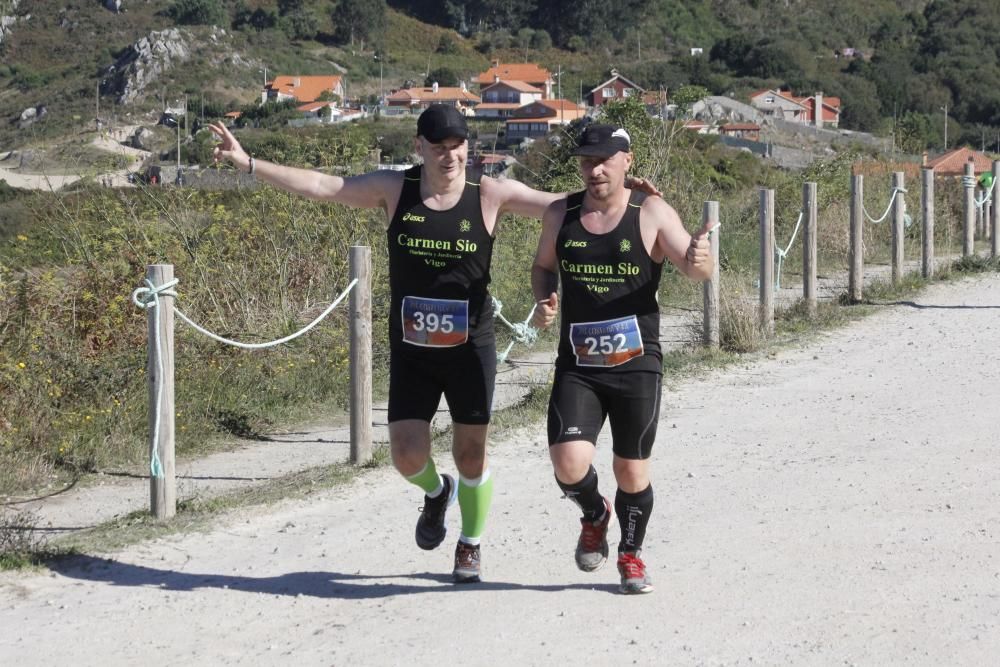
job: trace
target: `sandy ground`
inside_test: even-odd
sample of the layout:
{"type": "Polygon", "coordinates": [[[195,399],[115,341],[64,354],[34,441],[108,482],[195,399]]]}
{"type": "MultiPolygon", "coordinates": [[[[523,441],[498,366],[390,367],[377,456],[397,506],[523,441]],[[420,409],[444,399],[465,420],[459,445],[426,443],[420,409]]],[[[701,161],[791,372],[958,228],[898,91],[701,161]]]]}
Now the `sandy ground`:
{"type": "MultiPolygon", "coordinates": [[[[96,182],[109,184],[114,187],[130,187],[127,178],[129,171],[136,171],[150,152],[133,148],[122,143],[134,130],[136,126],[126,126],[117,130],[113,134],[103,133],[96,136],[91,143],[99,149],[120,155],[131,161],[129,168],[101,174],[95,177],[96,182]]],[[[82,176],[71,174],[53,174],[24,172],[15,166],[0,164],[0,180],[5,180],[10,186],[25,189],[56,191],[79,180],[82,176]]],[[[8,158],[9,153],[0,156],[0,162],[8,158]]]]}
{"type": "MultiPolygon", "coordinates": [[[[81,557],[49,573],[0,575],[0,665],[242,664],[356,665],[470,664],[886,665],[986,665],[1000,655],[1000,452],[990,415],[998,401],[1000,278],[992,276],[934,286],[912,301],[892,306],[804,347],[681,383],[665,395],[653,468],[657,501],[644,552],[658,590],[641,598],[619,596],[613,564],[588,575],[575,569],[572,554],[578,528],[575,509],[558,497],[538,423],[491,447],[497,495],[484,543],[484,584],[456,587],[449,582],[458,511],[449,514],[450,538],[438,551],[422,552],[412,542],[420,495],[388,469],[368,471],[347,487],[223,518],[207,533],[175,536],[108,554],[81,557]]],[[[597,462],[605,493],[612,493],[609,441],[600,441],[597,462]]],[[[442,456],[439,468],[454,470],[442,456]]]]}

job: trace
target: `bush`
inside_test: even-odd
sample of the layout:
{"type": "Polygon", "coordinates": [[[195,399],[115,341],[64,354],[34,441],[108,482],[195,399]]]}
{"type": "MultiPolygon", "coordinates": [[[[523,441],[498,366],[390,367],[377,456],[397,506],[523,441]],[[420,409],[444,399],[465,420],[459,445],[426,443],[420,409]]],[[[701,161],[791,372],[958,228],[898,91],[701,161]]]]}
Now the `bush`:
{"type": "Polygon", "coordinates": [[[228,23],[228,17],[225,10],[218,0],[177,0],[169,11],[170,16],[178,23],[184,25],[224,25],[228,23]]]}

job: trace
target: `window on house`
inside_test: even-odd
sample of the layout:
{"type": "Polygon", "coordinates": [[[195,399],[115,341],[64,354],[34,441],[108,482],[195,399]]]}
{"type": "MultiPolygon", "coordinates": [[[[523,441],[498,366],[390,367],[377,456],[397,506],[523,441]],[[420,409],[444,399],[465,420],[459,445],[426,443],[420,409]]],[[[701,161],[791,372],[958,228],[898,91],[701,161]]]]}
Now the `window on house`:
{"type": "Polygon", "coordinates": [[[612,87],[606,87],[602,89],[602,98],[611,98],[615,97],[615,89],[612,87]]]}
{"type": "Polygon", "coordinates": [[[770,96],[768,97],[766,97],[764,101],[767,104],[773,104],[775,100],[774,101],[774,97],[770,96]]]}
{"type": "Polygon", "coordinates": [[[630,89],[626,88],[627,89],[623,89],[623,97],[627,97],[626,98],[630,97],[635,93],[634,89],[630,89]]]}

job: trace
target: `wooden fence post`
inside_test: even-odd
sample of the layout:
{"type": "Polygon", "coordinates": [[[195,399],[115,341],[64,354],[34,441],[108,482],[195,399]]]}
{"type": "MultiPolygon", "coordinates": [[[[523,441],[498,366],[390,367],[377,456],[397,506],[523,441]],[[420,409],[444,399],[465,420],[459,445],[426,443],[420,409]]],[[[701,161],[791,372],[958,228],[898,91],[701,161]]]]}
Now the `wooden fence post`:
{"type": "Polygon", "coordinates": [[[363,464],[371,460],[373,435],[372,428],[372,322],[371,299],[371,257],[370,248],[363,246],[350,246],[349,265],[350,278],[359,280],[349,295],[350,331],[350,460],[352,464],[363,464]]]}
{"type": "Polygon", "coordinates": [[[774,189],[760,189],[759,217],[760,227],[760,326],[763,333],[768,337],[773,336],[775,330],[774,311],[774,189]]]}
{"type": "Polygon", "coordinates": [[[992,167],[993,182],[992,186],[991,228],[991,248],[993,257],[1000,255],[1000,160],[994,160],[992,167]]]}
{"type": "Polygon", "coordinates": [[[894,189],[892,231],[891,235],[892,239],[892,281],[894,285],[901,281],[904,261],[904,232],[905,206],[905,195],[902,191],[905,187],[905,172],[894,172],[892,181],[894,189]]]}
{"type": "MultiPolygon", "coordinates": [[[[176,515],[174,372],[174,304],[172,296],[161,294],[158,301],[159,306],[147,308],[147,369],[149,404],[149,451],[150,461],[158,460],[162,476],[150,473],[150,491],[151,513],[156,519],[168,519],[176,515]]],[[[156,288],[174,280],[174,266],[167,264],[147,265],[146,279],[156,288]]]]}
{"type": "Polygon", "coordinates": [[[964,190],[964,216],[963,239],[963,257],[974,254],[975,212],[975,188],[974,163],[970,161],[965,164],[963,184],[964,190]]]}
{"type": "Polygon", "coordinates": [[[805,301],[808,315],[812,317],[816,314],[817,302],[817,221],[818,216],[817,187],[817,182],[805,182],[803,189],[803,213],[805,217],[805,224],[803,232],[803,297],[805,301]]]}
{"type": "Polygon", "coordinates": [[[849,259],[849,274],[848,297],[850,301],[856,303],[861,301],[863,288],[863,175],[852,175],[851,188],[849,259]]]}
{"type": "Polygon", "coordinates": [[[922,176],[921,206],[922,210],[922,277],[930,279],[934,274],[934,218],[935,214],[934,205],[934,168],[925,168],[921,170],[922,176]]]}
{"type": "MultiPolygon", "coordinates": [[[[711,254],[714,264],[712,276],[707,280],[703,282],[703,301],[704,305],[703,324],[703,343],[707,346],[716,348],[720,346],[720,280],[719,254],[721,229],[717,227],[709,236],[711,254]]],[[[705,201],[703,207],[702,224],[711,221],[719,222],[719,203],[715,201],[705,201]]]]}

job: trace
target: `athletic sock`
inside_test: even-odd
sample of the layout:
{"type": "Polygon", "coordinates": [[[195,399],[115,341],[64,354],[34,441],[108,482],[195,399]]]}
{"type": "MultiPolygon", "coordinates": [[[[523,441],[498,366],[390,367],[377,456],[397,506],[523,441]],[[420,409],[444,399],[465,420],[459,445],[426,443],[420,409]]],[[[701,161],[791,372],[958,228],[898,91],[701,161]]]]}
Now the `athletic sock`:
{"type": "Polygon", "coordinates": [[[619,544],[619,552],[634,552],[641,549],[653,506],[654,496],[651,484],[644,490],[637,493],[627,493],[619,488],[616,494],[615,503],[615,509],[621,529],[621,540],[619,544]]]}
{"type": "Polygon", "coordinates": [[[565,484],[557,478],[556,480],[565,497],[577,504],[583,512],[583,517],[586,521],[595,522],[602,519],[606,509],[605,501],[598,489],[598,476],[595,468],[591,465],[585,476],[579,481],[574,484],[565,484]]]}
{"type": "Polygon", "coordinates": [[[407,480],[421,488],[427,496],[433,498],[438,496],[442,492],[444,485],[441,477],[436,470],[433,459],[429,458],[426,464],[422,470],[414,475],[406,477],[407,480]]]}
{"type": "Polygon", "coordinates": [[[469,544],[479,544],[480,538],[483,532],[493,496],[493,483],[489,468],[479,478],[469,479],[461,475],[458,484],[458,498],[462,520],[462,528],[460,540],[469,544]]]}

